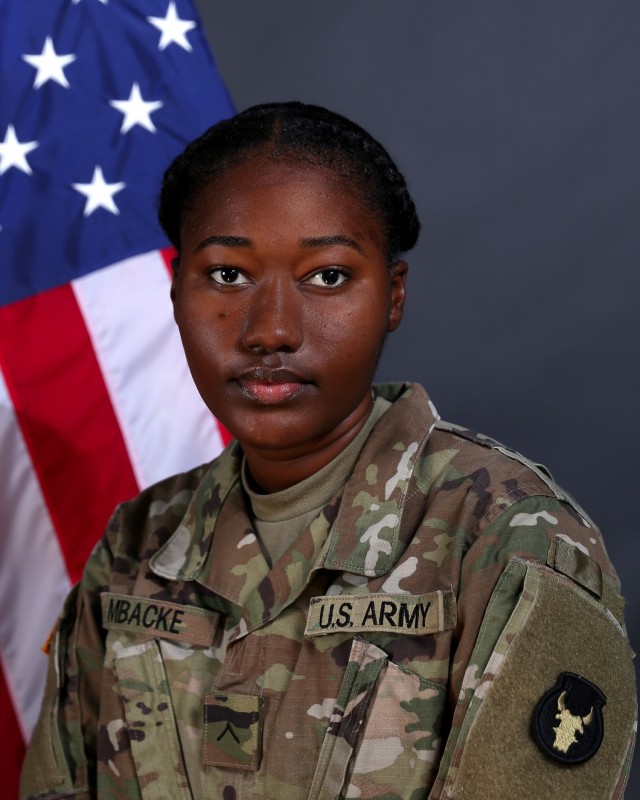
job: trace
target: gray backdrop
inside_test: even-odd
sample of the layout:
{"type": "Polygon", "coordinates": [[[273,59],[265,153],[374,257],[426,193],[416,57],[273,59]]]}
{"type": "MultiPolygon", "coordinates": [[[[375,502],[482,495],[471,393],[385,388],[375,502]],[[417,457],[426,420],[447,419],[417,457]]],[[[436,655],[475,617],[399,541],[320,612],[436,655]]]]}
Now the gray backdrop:
{"type": "MultiPolygon", "coordinates": [[[[535,3],[414,0],[331,0],[323,2],[288,0],[215,2],[200,0],[199,4],[219,67],[238,110],[258,102],[296,98],[326,105],[360,122],[387,146],[407,176],[425,227],[420,244],[410,257],[409,303],[402,327],[388,340],[378,378],[422,381],[444,418],[480,430],[548,465],[559,483],[573,493],[601,526],[629,601],[627,615],[632,643],[640,645],[637,518],[640,379],[638,372],[640,228],[640,2],[583,0],[539,0],[535,3]]],[[[633,774],[626,797],[640,797],[640,775],[633,774]]]]}

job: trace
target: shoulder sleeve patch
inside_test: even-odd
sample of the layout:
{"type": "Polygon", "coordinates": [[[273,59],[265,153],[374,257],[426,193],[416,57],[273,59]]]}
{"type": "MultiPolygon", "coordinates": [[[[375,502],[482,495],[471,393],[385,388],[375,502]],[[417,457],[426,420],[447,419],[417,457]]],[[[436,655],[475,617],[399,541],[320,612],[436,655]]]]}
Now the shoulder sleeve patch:
{"type": "Polygon", "coordinates": [[[76,654],[71,641],[74,634],[73,624],[78,613],[80,584],[76,584],[67,597],[61,617],[55,627],[50,642],[50,650],[45,691],[39,718],[33,731],[22,770],[20,782],[20,798],[65,797],[88,797],[88,780],[86,759],[84,753],[80,720],[80,704],[77,686],[77,664],[70,664],[76,654]]]}
{"type": "MultiPolygon", "coordinates": [[[[623,630],[604,605],[575,582],[548,568],[531,562],[519,562],[525,570],[524,582],[511,614],[501,630],[492,653],[482,664],[473,653],[469,666],[479,665],[474,681],[468,681],[457,707],[443,765],[447,773],[438,775],[445,797],[491,798],[495,800],[508,800],[520,796],[532,800],[546,800],[550,797],[576,797],[587,800],[612,797],[633,744],[636,719],[636,694],[632,652],[623,630]]],[[[481,629],[478,642],[485,632],[481,629]]]]}
{"type": "Polygon", "coordinates": [[[581,763],[591,758],[598,750],[603,740],[604,730],[602,707],[606,704],[606,697],[596,685],[581,676],[568,672],[563,672],[558,677],[556,684],[543,695],[535,707],[532,722],[533,733],[538,745],[545,754],[558,761],[569,764],[581,763]]]}

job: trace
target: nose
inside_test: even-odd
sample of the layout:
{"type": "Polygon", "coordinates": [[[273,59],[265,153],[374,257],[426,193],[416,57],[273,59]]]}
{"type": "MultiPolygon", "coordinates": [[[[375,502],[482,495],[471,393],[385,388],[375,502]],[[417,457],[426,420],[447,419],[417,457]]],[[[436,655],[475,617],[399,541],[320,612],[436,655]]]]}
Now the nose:
{"type": "Polygon", "coordinates": [[[282,280],[272,280],[256,286],[250,297],[242,339],[243,346],[249,350],[259,352],[294,352],[301,346],[303,338],[301,299],[295,287],[282,280]]]}

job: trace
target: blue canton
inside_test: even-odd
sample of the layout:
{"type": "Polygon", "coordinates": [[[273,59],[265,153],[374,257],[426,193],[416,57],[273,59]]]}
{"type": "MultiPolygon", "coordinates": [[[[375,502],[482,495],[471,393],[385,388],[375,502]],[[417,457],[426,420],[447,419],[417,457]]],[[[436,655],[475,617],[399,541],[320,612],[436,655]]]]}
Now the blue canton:
{"type": "Polygon", "coordinates": [[[186,144],[215,122],[233,113],[232,105],[217,71],[192,0],[0,0],[0,29],[2,33],[0,107],[0,305],[19,300],[140,253],[162,248],[168,244],[155,219],[155,199],[164,169],[186,144]]]}

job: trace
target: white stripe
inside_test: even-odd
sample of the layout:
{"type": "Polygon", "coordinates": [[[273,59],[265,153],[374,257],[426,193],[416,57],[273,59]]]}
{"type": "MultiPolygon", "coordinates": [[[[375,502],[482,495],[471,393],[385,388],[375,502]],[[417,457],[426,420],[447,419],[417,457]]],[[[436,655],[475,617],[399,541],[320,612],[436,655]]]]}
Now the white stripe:
{"type": "Polygon", "coordinates": [[[22,435],[19,429],[3,378],[0,373],[0,508],[2,512],[2,527],[0,533],[0,649],[8,690],[12,697],[17,719],[27,742],[38,715],[43,690],[47,660],[41,651],[70,586],[70,582],[56,535],[22,435]]]}
{"type": "Polygon", "coordinates": [[[92,340],[129,453],[134,471],[140,486],[146,486],[174,473],[183,471],[212,458],[220,452],[222,445],[217,425],[198,394],[190,376],[173,316],[169,294],[170,282],[169,273],[159,252],[155,251],[122,262],[74,281],[72,285],[92,340]]]}

